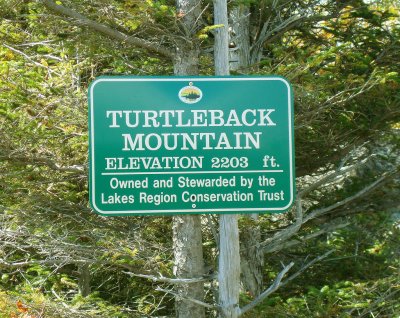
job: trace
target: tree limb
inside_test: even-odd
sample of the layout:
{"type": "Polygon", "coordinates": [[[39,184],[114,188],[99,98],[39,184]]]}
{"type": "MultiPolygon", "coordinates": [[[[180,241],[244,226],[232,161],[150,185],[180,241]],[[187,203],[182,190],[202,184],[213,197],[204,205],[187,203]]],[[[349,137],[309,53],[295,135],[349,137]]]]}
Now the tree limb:
{"type": "Polygon", "coordinates": [[[278,275],[271,286],[265,291],[261,294],[252,302],[241,309],[240,316],[249,311],[255,307],[261,302],[278,289],[284,286],[297,277],[307,269],[317,262],[318,262],[325,258],[329,255],[335,251],[331,250],[324,254],[319,256],[311,261],[305,265],[298,271],[282,282],[282,280],[285,275],[291,268],[295,264],[292,262],[284,268],[278,275]]]}
{"type": "MultiPolygon", "coordinates": [[[[278,247],[298,232],[302,225],[311,220],[349,203],[363,196],[377,187],[387,179],[399,172],[396,169],[385,174],[375,181],[355,194],[327,207],[317,209],[303,216],[303,210],[300,198],[316,188],[312,185],[308,188],[304,190],[297,196],[296,203],[296,217],[295,222],[283,230],[277,233],[272,237],[260,243],[258,246],[262,248],[266,252],[276,251],[278,247]]],[[[351,170],[358,165],[358,164],[348,168],[337,171],[318,181],[317,180],[318,187],[335,177],[351,170]]]]}
{"type": "Polygon", "coordinates": [[[42,166],[46,166],[56,171],[65,172],[81,173],[85,171],[86,167],[82,165],[60,166],[59,164],[48,158],[42,157],[31,158],[22,156],[14,156],[0,155],[0,160],[14,161],[20,162],[24,164],[28,164],[42,166]]]}
{"type": "Polygon", "coordinates": [[[317,262],[318,262],[325,258],[334,252],[336,250],[330,250],[324,254],[319,256],[311,261],[305,265],[298,271],[289,277],[283,282],[282,281],[281,286],[283,286],[287,284],[291,281],[297,277],[308,268],[310,267],[317,262]]]}
{"type": "Polygon", "coordinates": [[[249,311],[255,307],[271,294],[277,290],[281,286],[281,282],[286,273],[287,273],[294,264],[292,261],[289,265],[285,266],[283,270],[279,273],[271,286],[257,297],[256,299],[249,304],[244,307],[240,310],[240,316],[249,311]]]}
{"type": "Polygon", "coordinates": [[[183,296],[170,290],[163,289],[157,286],[156,291],[161,291],[172,295],[177,298],[189,301],[194,303],[205,307],[211,309],[218,309],[219,307],[215,305],[211,305],[201,301],[191,298],[187,297],[183,297],[183,296]]]}
{"type": "Polygon", "coordinates": [[[61,266],[69,264],[84,264],[91,263],[91,262],[85,259],[75,259],[67,258],[61,259],[63,258],[51,258],[53,259],[39,260],[24,261],[16,262],[8,262],[3,259],[0,259],[0,267],[9,268],[20,268],[33,265],[45,265],[52,266],[57,265],[61,266]]]}
{"type": "Polygon", "coordinates": [[[276,244],[280,244],[291,237],[296,233],[297,233],[303,224],[304,223],[303,218],[303,211],[301,199],[299,196],[296,200],[296,218],[295,222],[283,230],[277,233],[272,237],[260,243],[259,246],[260,247],[264,249],[269,245],[275,246],[276,244]]]}
{"type": "Polygon", "coordinates": [[[153,275],[139,274],[134,273],[130,272],[122,272],[131,276],[143,278],[151,280],[155,282],[161,282],[173,284],[183,284],[196,283],[210,280],[211,279],[216,278],[212,276],[195,278],[169,278],[161,276],[159,277],[153,275]]]}
{"type": "Polygon", "coordinates": [[[48,72],[53,73],[59,76],[61,76],[61,74],[60,74],[48,67],[42,64],[37,62],[34,60],[29,56],[23,52],[12,47],[4,43],[2,45],[12,51],[23,56],[26,59],[31,62],[36,66],[43,68],[45,68],[48,72]]]}
{"type": "Polygon", "coordinates": [[[397,170],[395,170],[387,173],[383,174],[383,176],[378,179],[370,184],[369,185],[352,196],[348,197],[345,199],[327,207],[322,208],[314,210],[312,213],[307,214],[305,218],[303,223],[304,223],[316,217],[327,213],[335,209],[359,198],[371,191],[381,184],[384,181],[390,177],[391,177],[397,173],[397,170]]]}
{"type": "Polygon", "coordinates": [[[286,21],[267,34],[267,35],[264,39],[263,43],[276,41],[274,40],[281,38],[282,35],[287,32],[293,29],[302,23],[312,22],[315,23],[332,19],[337,17],[339,13],[333,13],[335,14],[325,15],[319,15],[308,17],[304,16],[292,18],[290,21],[288,20],[289,23],[286,23],[286,21]]]}
{"type": "Polygon", "coordinates": [[[272,253],[287,249],[317,237],[327,233],[330,233],[337,230],[345,227],[349,225],[351,223],[347,222],[343,222],[345,223],[336,224],[332,224],[320,230],[307,235],[302,237],[296,238],[292,240],[285,242],[277,242],[269,245],[264,248],[264,252],[267,253],[272,253]]]}
{"type": "Polygon", "coordinates": [[[173,59],[174,55],[172,51],[167,48],[137,37],[127,35],[121,32],[103,24],[98,23],[89,19],[83,15],[70,9],[63,6],[57,4],[50,0],[40,0],[40,2],[48,8],[60,15],[66,16],[78,20],[82,24],[87,26],[91,29],[118,40],[122,42],[160,54],[170,59],[173,59]]]}
{"type": "Polygon", "coordinates": [[[307,188],[303,189],[297,193],[297,197],[302,197],[324,185],[337,177],[344,175],[344,174],[353,170],[363,165],[373,157],[376,155],[372,155],[367,158],[366,158],[355,164],[354,165],[339,169],[323,177],[319,180],[307,187],[307,188]]]}

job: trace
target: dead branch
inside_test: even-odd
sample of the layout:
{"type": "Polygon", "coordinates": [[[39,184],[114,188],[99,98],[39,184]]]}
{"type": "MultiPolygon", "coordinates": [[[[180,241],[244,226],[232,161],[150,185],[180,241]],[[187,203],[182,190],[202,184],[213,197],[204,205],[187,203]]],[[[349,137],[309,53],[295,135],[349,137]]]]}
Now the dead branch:
{"type": "Polygon", "coordinates": [[[172,59],[174,55],[172,51],[167,48],[148,41],[134,36],[130,36],[123,33],[110,27],[91,20],[81,14],[63,6],[57,4],[50,0],[40,0],[40,2],[48,8],[60,15],[69,17],[77,20],[80,24],[88,26],[91,29],[105,35],[122,42],[160,54],[170,59],[172,59]]]}
{"type": "Polygon", "coordinates": [[[302,273],[308,268],[325,258],[334,252],[336,250],[331,250],[327,252],[320,256],[319,256],[311,261],[305,265],[298,271],[289,277],[283,282],[282,282],[281,286],[284,286],[297,277],[302,273]]]}
{"type": "Polygon", "coordinates": [[[163,289],[159,287],[158,287],[154,290],[164,292],[172,295],[178,299],[186,300],[194,303],[205,307],[211,309],[219,309],[219,307],[215,305],[211,305],[201,301],[191,298],[187,297],[183,297],[183,296],[170,290],[163,289]]]}
{"type": "Polygon", "coordinates": [[[53,73],[59,76],[61,76],[61,74],[60,74],[48,67],[42,64],[37,62],[32,58],[23,52],[12,47],[4,43],[2,45],[12,51],[23,56],[25,59],[31,62],[36,66],[43,68],[45,68],[49,73],[53,73]]]}
{"type": "Polygon", "coordinates": [[[255,307],[265,299],[271,294],[280,288],[284,286],[297,277],[302,273],[309,267],[325,258],[329,255],[335,251],[331,250],[324,254],[314,259],[305,265],[299,270],[284,281],[282,283],[282,280],[285,275],[291,268],[295,264],[292,262],[284,268],[278,275],[271,286],[265,291],[261,294],[252,302],[241,309],[240,316],[249,311],[255,307]]]}
{"type": "Polygon", "coordinates": [[[277,233],[272,237],[264,241],[259,244],[259,247],[264,249],[268,246],[275,246],[275,244],[281,244],[281,242],[285,241],[291,237],[296,233],[297,233],[303,224],[303,210],[302,205],[301,198],[297,198],[296,203],[296,219],[294,223],[290,225],[285,229],[277,233]]]}
{"type": "Polygon", "coordinates": [[[172,284],[188,284],[201,282],[210,280],[215,278],[215,276],[207,276],[196,278],[171,278],[160,276],[158,277],[153,275],[139,274],[134,273],[130,272],[122,272],[130,276],[143,278],[148,279],[155,282],[160,282],[172,284]]]}
{"type": "Polygon", "coordinates": [[[349,225],[351,223],[347,222],[343,222],[345,223],[336,224],[332,224],[318,231],[312,233],[303,237],[296,238],[292,240],[285,242],[282,243],[278,242],[269,245],[264,248],[264,252],[267,253],[272,253],[287,249],[315,238],[322,235],[332,232],[345,227],[349,225]]]}
{"type": "Polygon", "coordinates": [[[292,261],[290,264],[284,267],[282,271],[278,274],[272,285],[266,290],[262,293],[253,301],[249,304],[244,307],[240,310],[240,316],[249,311],[255,307],[270,295],[282,286],[281,282],[283,278],[286,274],[291,268],[294,264],[292,261]]]}
{"type": "MultiPolygon", "coordinates": [[[[277,233],[272,237],[260,243],[259,247],[263,248],[265,252],[277,251],[281,245],[296,234],[304,224],[310,220],[328,213],[336,209],[352,202],[362,197],[379,186],[385,181],[396,174],[398,170],[394,170],[384,174],[375,181],[355,194],[343,200],[324,208],[317,209],[303,216],[303,210],[301,201],[301,197],[306,194],[317,188],[313,185],[302,191],[300,195],[298,195],[296,202],[296,218],[294,223],[290,225],[285,229],[277,233]]],[[[317,182],[318,187],[345,172],[351,171],[351,168],[338,171],[331,174],[317,182]]]]}
{"type": "Polygon", "coordinates": [[[53,170],[63,172],[70,172],[79,173],[84,172],[86,168],[84,165],[80,165],[62,166],[52,160],[48,158],[42,157],[33,157],[15,156],[9,155],[11,156],[4,155],[0,156],[0,160],[4,160],[16,162],[20,162],[26,164],[37,165],[42,166],[46,166],[52,169],[53,170]]]}
{"type": "Polygon", "coordinates": [[[399,171],[395,170],[386,173],[382,175],[383,176],[379,178],[352,196],[348,197],[345,199],[327,207],[322,208],[314,210],[312,213],[307,214],[305,218],[303,223],[304,223],[312,219],[327,213],[337,208],[347,204],[363,196],[376,188],[389,178],[394,176],[399,171]]]}
{"type": "Polygon", "coordinates": [[[306,188],[302,190],[297,193],[297,197],[303,198],[304,196],[313,191],[326,184],[332,180],[347,173],[356,169],[360,167],[370,160],[371,158],[375,156],[376,155],[372,155],[367,158],[351,166],[346,167],[344,168],[340,168],[333,172],[323,177],[319,180],[306,188]]]}
{"type": "Polygon", "coordinates": [[[38,265],[46,265],[50,266],[57,265],[61,265],[59,266],[70,264],[84,264],[91,263],[91,262],[85,259],[81,259],[63,258],[65,259],[57,258],[53,258],[55,259],[37,260],[26,261],[14,262],[8,262],[2,259],[0,259],[0,267],[13,268],[22,268],[27,266],[38,265]]]}

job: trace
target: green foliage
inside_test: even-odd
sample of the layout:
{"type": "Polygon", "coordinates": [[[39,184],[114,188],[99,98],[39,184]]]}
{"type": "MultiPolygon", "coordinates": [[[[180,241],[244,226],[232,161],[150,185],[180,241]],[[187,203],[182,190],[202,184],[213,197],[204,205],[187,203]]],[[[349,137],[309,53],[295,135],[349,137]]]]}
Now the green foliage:
{"type": "MultiPolygon", "coordinates": [[[[95,77],[108,74],[151,75],[169,75],[173,73],[173,64],[162,57],[93,32],[85,25],[53,14],[38,1],[0,1],[0,230],[0,317],[17,317],[25,313],[46,317],[156,317],[173,315],[173,297],[155,290],[156,283],[143,278],[131,277],[127,272],[173,277],[171,217],[103,218],[93,213],[87,205],[87,87],[95,77]],[[82,294],[82,264],[88,264],[91,292],[86,298],[82,294]]],[[[251,36],[254,40],[265,24],[274,30],[276,17],[283,21],[297,12],[309,12],[311,17],[339,12],[338,17],[317,22],[307,19],[272,41],[274,34],[262,45],[261,60],[245,70],[253,74],[280,74],[290,79],[295,89],[296,127],[296,163],[300,186],[306,186],[310,179],[315,181],[339,165],[353,148],[362,153],[347,160],[352,164],[371,155],[380,159],[350,175],[343,176],[344,180],[311,193],[303,203],[306,212],[340,202],[359,192],[381,175],[398,167],[400,84],[398,3],[350,1],[346,7],[340,7],[340,1],[327,1],[316,5],[314,1],[267,1],[239,0],[229,5],[251,5],[251,36]]],[[[399,316],[399,225],[390,216],[393,202],[398,202],[398,180],[394,176],[385,186],[316,220],[309,221],[293,239],[291,247],[269,255],[264,268],[264,285],[268,286],[280,271],[282,262],[296,261],[295,269],[331,249],[336,251],[327,259],[318,263],[266,300],[245,317],[366,317],[371,313],[385,317],[399,316]],[[324,225],[339,217],[350,224],[309,240],[304,238],[325,229],[324,225]]],[[[187,32],[180,24],[185,12],[177,12],[174,1],[145,1],[65,0],[62,4],[114,29],[174,49],[181,40],[187,45],[204,49],[200,59],[201,74],[212,74],[212,31],[222,26],[213,24],[211,6],[205,7],[199,29],[193,30],[193,39],[186,41],[187,32]]],[[[246,218],[240,218],[240,228],[259,226],[265,240],[292,224],[293,216],[289,215],[262,215],[259,222],[246,218]]],[[[212,274],[218,248],[212,227],[204,227],[204,246],[206,265],[212,274]]],[[[215,302],[212,287],[208,286],[206,301],[215,302]]],[[[249,303],[253,298],[244,291],[240,303],[249,303]]]]}
{"type": "Polygon", "coordinates": [[[200,30],[197,35],[199,39],[207,39],[208,37],[208,33],[219,28],[224,27],[224,25],[222,24],[216,24],[218,25],[213,25],[207,26],[200,30]]]}
{"type": "MultiPolygon", "coordinates": [[[[368,213],[356,217],[353,224],[339,231],[334,232],[319,240],[301,248],[292,250],[290,254],[304,255],[312,253],[321,254],[321,250],[334,248],[336,253],[297,279],[286,289],[275,294],[263,302],[254,312],[245,317],[263,317],[267,316],[280,317],[367,317],[370,312],[378,312],[385,317],[396,317],[400,312],[400,305],[398,301],[400,290],[398,283],[400,234],[398,223],[394,224],[387,214],[368,213]]],[[[243,294],[241,302],[248,303],[251,299],[243,294]]],[[[272,273],[271,280],[277,273],[272,273]]],[[[282,259],[275,259],[279,263],[282,259]]]]}

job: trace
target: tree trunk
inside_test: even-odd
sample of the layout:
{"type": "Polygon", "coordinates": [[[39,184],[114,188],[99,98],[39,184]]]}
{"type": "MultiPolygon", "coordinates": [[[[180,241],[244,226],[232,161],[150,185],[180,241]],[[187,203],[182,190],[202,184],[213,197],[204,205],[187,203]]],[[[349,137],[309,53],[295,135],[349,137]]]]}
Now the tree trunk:
{"type": "MultiPolygon", "coordinates": [[[[201,277],[204,273],[201,224],[201,217],[198,215],[179,215],[173,217],[173,245],[175,261],[174,274],[179,278],[188,278],[201,277]]],[[[201,1],[195,0],[176,0],[177,13],[182,30],[186,37],[186,41],[179,41],[176,50],[174,60],[174,75],[198,75],[199,52],[200,51],[195,39],[195,35],[197,31],[196,22],[201,13],[201,1]]],[[[180,297],[176,297],[176,317],[181,318],[201,318],[205,317],[205,308],[187,299],[193,299],[203,301],[204,295],[204,284],[200,282],[190,284],[177,286],[177,292],[180,297]]]]}
{"type": "Polygon", "coordinates": [[[223,25],[223,27],[217,28],[215,31],[214,49],[214,53],[215,75],[229,75],[229,42],[228,25],[227,2],[226,0],[214,0],[214,25],[223,25]]]}
{"type": "MultiPolygon", "coordinates": [[[[260,228],[254,222],[250,221],[241,232],[240,243],[241,241],[241,278],[244,289],[249,292],[252,296],[258,296],[262,290],[264,255],[262,251],[258,249],[258,245],[261,241],[261,235],[260,228]]],[[[244,70],[250,66],[250,13],[249,6],[245,4],[238,4],[231,9],[229,13],[230,23],[230,48],[229,52],[230,60],[230,71],[239,71],[244,70]]],[[[257,214],[245,215],[254,221],[258,218],[257,214]]]]}
{"type": "Polygon", "coordinates": [[[78,269],[79,273],[78,282],[78,286],[80,294],[84,297],[88,296],[89,295],[91,291],[90,286],[90,274],[89,265],[87,264],[81,264],[78,269]]]}
{"type": "Polygon", "coordinates": [[[263,276],[264,254],[263,250],[259,246],[261,239],[261,231],[259,226],[255,222],[257,218],[257,214],[252,214],[248,216],[251,220],[242,230],[240,235],[241,249],[241,279],[244,289],[249,292],[251,296],[256,297],[263,291],[263,276]]]}
{"type": "MultiPolygon", "coordinates": [[[[222,318],[238,318],[240,313],[239,302],[240,274],[239,234],[238,227],[237,215],[220,215],[220,225],[219,264],[218,274],[219,288],[219,304],[222,318]]],[[[215,36],[214,51],[215,75],[229,75],[229,44],[228,25],[227,0],[214,0],[214,24],[222,24],[223,27],[216,29],[215,36]]]]}
{"type": "MultiPolygon", "coordinates": [[[[201,277],[204,273],[201,224],[201,217],[198,215],[179,215],[173,217],[173,245],[175,262],[174,273],[178,278],[188,278],[201,277]]],[[[204,284],[201,282],[177,286],[177,291],[181,298],[176,298],[176,317],[181,318],[201,318],[205,317],[205,311],[204,307],[183,298],[190,298],[202,301],[204,297],[204,284]]],[[[195,49],[188,50],[184,46],[177,48],[177,52],[174,61],[174,69],[175,75],[193,75],[198,74],[198,59],[199,51],[195,49]]]]}
{"type": "Polygon", "coordinates": [[[219,288],[219,305],[221,309],[221,317],[226,318],[235,318],[239,317],[240,311],[239,303],[240,281],[240,265],[239,242],[238,220],[238,216],[234,214],[230,215],[220,215],[220,249],[218,274],[219,288]]]}
{"type": "MultiPolygon", "coordinates": [[[[180,216],[174,216],[173,233],[173,240],[175,261],[174,274],[179,278],[187,278],[200,277],[204,274],[203,253],[202,247],[201,224],[200,216],[194,215],[182,215],[180,216]]],[[[184,285],[178,285],[177,290],[178,294],[183,298],[176,298],[176,317],[183,318],[205,317],[205,311],[204,307],[188,300],[183,299],[190,298],[202,301],[204,297],[204,286],[202,282],[184,285]]]]}
{"type": "Polygon", "coordinates": [[[177,51],[174,60],[174,75],[198,75],[199,50],[196,48],[189,49],[182,47],[176,49],[177,51]]]}
{"type": "Polygon", "coordinates": [[[231,9],[229,13],[230,23],[231,21],[229,34],[230,38],[230,48],[229,53],[230,71],[236,71],[246,69],[250,64],[250,13],[248,5],[243,4],[239,4],[231,9]]]}

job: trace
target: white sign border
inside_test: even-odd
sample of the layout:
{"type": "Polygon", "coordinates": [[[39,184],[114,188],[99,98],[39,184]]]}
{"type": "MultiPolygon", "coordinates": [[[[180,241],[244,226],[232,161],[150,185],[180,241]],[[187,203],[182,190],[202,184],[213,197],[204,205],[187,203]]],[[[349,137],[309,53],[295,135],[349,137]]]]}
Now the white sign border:
{"type": "Polygon", "coordinates": [[[119,215],[119,216],[136,214],[137,215],[156,214],[160,215],[165,214],[200,214],[204,212],[210,213],[215,212],[225,212],[226,214],[236,212],[249,213],[275,211],[285,211],[293,204],[294,198],[294,170],[293,160],[294,156],[293,152],[294,150],[292,125],[292,107],[291,109],[292,95],[290,85],[287,80],[281,77],[272,76],[268,77],[200,77],[152,78],[144,78],[140,77],[136,78],[115,78],[101,77],[92,82],[90,88],[90,102],[89,106],[90,116],[90,168],[91,184],[89,187],[92,200],[90,202],[95,211],[101,215],[106,216],[119,215]],[[279,208],[249,208],[227,209],[196,209],[152,210],[107,211],[102,210],[96,205],[95,198],[95,167],[94,160],[95,156],[94,149],[95,138],[94,129],[94,89],[97,84],[103,82],[187,82],[189,81],[193,82],[210,81],[280,81],[284,83],[288,90],[288,109],[289,157],[290,163],[289,167],[290,171],[290,201],[286,206],[279,208]]]}

